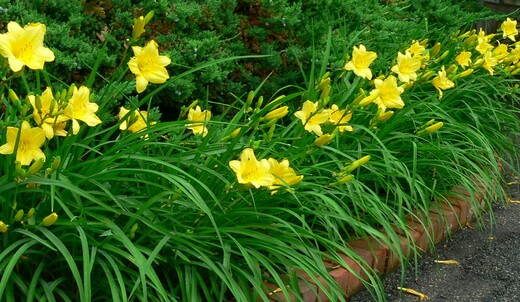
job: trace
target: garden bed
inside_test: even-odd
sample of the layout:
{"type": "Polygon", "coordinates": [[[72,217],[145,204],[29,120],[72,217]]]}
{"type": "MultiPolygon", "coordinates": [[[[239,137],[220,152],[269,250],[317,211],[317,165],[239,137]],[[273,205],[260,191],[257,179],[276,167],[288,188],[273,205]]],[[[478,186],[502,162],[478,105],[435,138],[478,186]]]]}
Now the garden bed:
{"type": "MultiPolygon", "coordinates": [[[[141,10],[133,21],[116,50],[111,48],[118,35],[98,31],[100,41],[88,73],[73,81],[47,69],[60,61],[59,46],[48,48],[46,32],[59,30],[37,20],[33,23],[8,22],[0,39],[2,60],[0,162],[0,238],[2,246],[0,254],[0,301],[33,300],[89,301],[95,298],[118,301],[244,301],[316,298],[339,302],[363,284],[377,300],[385,300],[379,275],[401,266],[474,216],[477,222],[495,198],[505,197],[505,191],[496,185],[502,178],[501,165],[518,170],[518,156],[514,139],[520,130],[518,117],[520,53],[515,19],[503,18],[499,32],[465,29],[447,33],[432,27],[430,34],[399,42],[394,51],[383,47],[386,42],[362,41],[366,29],[344,36],[345,28],[335,23],[317,35],[309,63],[301,61],[302,81],[265,90],[276,76],[264,74],[250,91],[237,89],[223,99],[208,92],[205,98],[191,99],[162,121],[158,101],[178,95],[171,90],[208,72],[243,62],[273,60],[272,53],[228,55],[176,69],[182,61],[171,53],[177,51],[151,32],[151,25],[172,21],[168,17],[141,10]],[[119,60],[106,70],[103,62],[114,52],[119,60]]],[[[257,12],[260,7],[239,2],[238,12],[257,12]]],[[[407,10],[388,4],[388,10],[407,10]]]]}

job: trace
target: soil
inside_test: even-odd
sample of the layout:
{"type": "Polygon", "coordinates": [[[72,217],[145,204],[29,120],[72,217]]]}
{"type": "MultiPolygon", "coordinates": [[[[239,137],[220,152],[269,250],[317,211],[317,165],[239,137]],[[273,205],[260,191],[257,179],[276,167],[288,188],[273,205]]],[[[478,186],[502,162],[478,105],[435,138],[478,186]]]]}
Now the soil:
{"type": "MultiPolygon", "coordinates": [[[[494,217],[487,216],[484,225],[480,228],[464,228],[436,246],[435,250],[420,255],[417,267],[411,263],[405,273],[403,283],[400,269],[391,273],[382,278],[388,302],[411,302],[420,301],[420,297],[400,292],[397,287],[410,288],[428,296],[428,301],[435,302],[440,301],[459,302],[509,302],[520,301],[520,203],[509,203],[502,201],[497,201],[493,208],[494,217]],[[435,260],[457,260],[459,265],[435,263],[435,260]]],[[[511,200],[520,200],[520,186],[518,182],[518,177],[508,177],[510,182],[509,188],[511,200]]],[[[365,289],[353,295],[348,301],[355,302],[375,301],[365,289]]]]}

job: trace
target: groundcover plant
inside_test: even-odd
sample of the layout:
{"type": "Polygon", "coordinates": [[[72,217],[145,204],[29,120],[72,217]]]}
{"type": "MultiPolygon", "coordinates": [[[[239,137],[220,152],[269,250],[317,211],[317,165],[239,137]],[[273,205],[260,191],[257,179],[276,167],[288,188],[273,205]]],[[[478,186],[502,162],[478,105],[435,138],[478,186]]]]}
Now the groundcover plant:
{"type": "MultiPolygon", "coordinates": [[[[234,100],[226,104],[199,99],[182,109],[177,121],[162,122],[150,104],[160,91],[198,70],[243,58],[231,57],[204,64],[180,74],[168,74],[171,59],[162,54],[161,47],[155,40],[144,41],[141,36],[154,13],[134,19],[132,36],[111,78],[96,77],[97,63],[85,83],[64,83],[44,69],[55,60],[54,52],[45,46],[46,25],[39,23],[19,24],[11,21],[0,36],[0,53],[2,57],[0,175],[0,301],[40,300],[87,301],[246,301],[267,300],[275,293],[298,301],[302,282],[314,282],[330,301],[346,300],[345,294],[328,273],[325,261],[351,269],[340,255],[347,255],[362,264],[363,260],[346,245],[348,240],[370,235],[392,246],[404,266],[407,260],[400,248],[398,232],[405,230],[404,216],[427,211],[433,202],[458,183],[471,189],[475,179],[495,190],[481,202],[471,202],[474,210],[486,210],[494,197],[506,194],[494,184],[501,179],[498,162],[514,167],[518,160],[512,137],[518,134],[518,81],[514,76],[520,72],[520,45],[515,21],[508,18],[494,35],[480,30],[447,34],[444,41],[429,41],[423,36],[395,54],[377,53],[360,42],[346,52],[343,66],[332,68],[326,62],[332,51],[329,34],[327,47],[314,53],[322,58],[321,65],[311,65],[306,86],[286,94],[283,86],[275,96],[261,96],[257,91],[237,92],[234,100]],[[377,58],[387,58],[386,63],[373,67],[377,58]],[[103,87],[97,91],[91,90],[94,82],[103,87]]],[[[377,274],[368,268],[366,284],[377,300],[385,300],[377,274]]],[[[99,53],[98,63],[106,50],[106,43],[99,53]]]]}

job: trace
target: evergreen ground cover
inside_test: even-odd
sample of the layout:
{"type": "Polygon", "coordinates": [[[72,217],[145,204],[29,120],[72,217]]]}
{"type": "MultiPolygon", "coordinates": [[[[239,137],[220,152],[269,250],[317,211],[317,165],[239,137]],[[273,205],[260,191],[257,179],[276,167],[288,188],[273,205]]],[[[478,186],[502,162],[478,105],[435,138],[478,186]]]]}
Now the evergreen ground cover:
{"type": "MultiPolygon", "coordinates": [[[[285,74],[286,83],[267,73],[257,81],[239,82],[236,77],[233,93],[197,95],[185,89],[187,102],[175,117],[161,120],[161,110],[155,107],[179,85],[199,82],[218,86],[221,82],[204,78],[209,71],[229,80],[224,69],[241,70],[251,63],[266,64],[282,57],[276,48],[266,52],[237,52],[222,46],[228,52],[196,64],[175,56],[177,40],[155,35],[159,23],[170,20],[149,8],[128,10],[121,23],[109,21],[120,33],[98,32],[99,46],[92,51],[93,59],[76,81],[54,69],[73,55],[45,35],[60,28],[45,25],[46,18],[34,12],[28,20],[18,20],[14,12],[21,11],[25,3],[13,4],[0,36],[0,52],[2,56],[0,173],[0,300],[129,301],[252,301],[270,299],[266,282],[278,285],[283,295],[299,297],[299,275],[304,274],[328,283],[319,287],[333,302],[347,299],[322,262],[328,259],[346,267],[339,253],[363,262],[345,243],[368,234],[395,247],[399,230],[405,230],[405,215],[426,211],[457,183],[472,189],[474,179],[496,190],[481,203],[474,201],[470,206],[478,213],[489,210],[489,203],[508,192],[494,186],[501,177],[498,161],[518,172],[518,157],[514,139],[519,134],[518,105],[520,46],[515,20],[501,15],[502,26],[495,34],[463,26],[489,13],[472,13],[448,1],[404,1],[400,4],[374,2],[355,9],[366,22],[362,29],[352,28],[337,14],[322,24],[309,21],[308,42],[285,74]],[[368,8],[377,13],[401,11],[404,17],[411,9],[443,4],[465,14],[451,24],[453,31],[424,22],[400,22],[385,19],[371,28],[368,8]],[[399,36],[385,35],[393,23],[394,30],[411,29],[399,36]],[[383,24],[378,34],[367,35],[383,24]]],[[[92,16],[117,14],[117,0],[91,4],[69,1],[67,5],[81,5],[78,28],[94,26],[92,16]]],[[[333,8],[334,0],[322,9],[310,9],[312,3],[281,1],[288,20],[308,14],[315,20],[333,8]]],[[[201,12],[208,18],[213,9],[229,5],[235,14],[262,10],[268,2],[209,1],[201,12]]],[[[376,300],[385,300],[377,274],[368,270],[367,286],[376,300]]],[[[28,4],[45,11],[62,1],[28,4]]],[[[186,15],[195,14],[188,2],[174,6],[186,9],[186,15]]],[[[410,261],[396,248],[403,266],[410,261]]],[[[430,10],[442,23],[440,10],[430,10]]],[[[193,20],[185,19],[187,33],[193,20]]]]}

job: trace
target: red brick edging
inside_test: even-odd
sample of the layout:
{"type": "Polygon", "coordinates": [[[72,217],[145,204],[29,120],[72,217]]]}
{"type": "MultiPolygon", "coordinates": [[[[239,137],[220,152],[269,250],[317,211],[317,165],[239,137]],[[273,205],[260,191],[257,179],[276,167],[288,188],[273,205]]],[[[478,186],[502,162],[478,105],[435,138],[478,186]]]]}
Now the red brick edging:
{"type": "MultiPolygon", "coordinates": [[[[489,189],[476,178],[472,178],[475,190],[470,192],[462,185],[456,186],[449,195],[445,196],[443,200],[436,201],[430,208],[428,214],[416,212],[407,216],[405,220],[409,227],[408,234],[403,234],[400,230],[395,229],[400,239],[400,249],[403,255],[408,257],[413,256],[414,252],[423,252],[429,250],[432,245],[439,243],[442,239],[446,238],[475,218],[474,210],[470,206],[469,201],[474,198],[483,206],[483,198],[489,189]],[[428,215],[430,223],[424,224],[428,219],[428,215]]],[[[345,295],[350,296],[364,287],[361,279],[368,280],[367,271],[373,271],[381,275],[393,270],[400,266],[399,257],[393,252],[397,248],[392,248],[386,244],[379,241],[372,237],[366,237],[348,242],[349,247],[371,267],[363,269],[361,263],[344,254],[339,254],[350,269],[345,268],[339,265],[325,261],[324,265],[330,269],[329,274],[344,291],[345,295]]],[[[299,285],[302,299],[306,302],[330,301],[316,283],[315,279],[326,287],[326,282],[320,278],[312,278],[304,274],[299,274],[300,279],[299,285]]],[[[269,297],[271,301],[288,301],[283,294],[278,286],[273,284],[266,284],[269,297]]],[[[297,300],[292,297],[291,301],[297,300]]]]}

